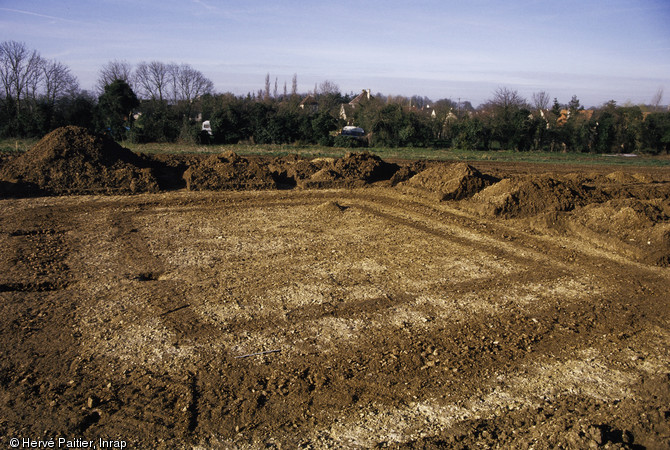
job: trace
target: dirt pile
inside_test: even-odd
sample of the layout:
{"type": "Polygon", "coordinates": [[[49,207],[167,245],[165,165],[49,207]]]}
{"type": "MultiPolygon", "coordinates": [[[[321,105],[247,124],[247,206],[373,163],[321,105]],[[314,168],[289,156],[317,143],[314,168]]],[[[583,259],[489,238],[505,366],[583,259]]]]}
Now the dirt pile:
{"type": "Polygon", "coordinates": [[[528,175],[509,177],[484,189],[459,205],[464,209],[483,216],[522,220],[525,225],[542,232],[548,231],[568,236],[578,236],[599,247],[633,260],[659,266],[670,266],[670,183],[663,181],[655,181],[648,175],[618,171],[606,174],[586,176],[574,173],[533,176],[528,175]]]}
{"type": "Polygon", "coordinates": [[[465,163],[457,163],[446,165],[435,165],[424,170],[411,177],[406,183],[406,185],[431,192],[439,201],[454,200],[459,200],[470,197],[498,180],[490,176],[483,174],[475,168],[465,163]]]}
{"type": "Polygon", "coordinates": [[[398,169],[398,165],[385,162],[379,157],[368,152],[360,153],[348,153],[342,158],[337,159],[334,164],[335,170],[345,178],[350,179],[358,179],[363,180],[367,183],[389,179],[398,169]]]}
{"type": "Polygon", "coordinates": [[[360,187],[376,181],[387,180],[399,169],[397,165],[387,163],[377,156],[367,153],[349,153],[342,158],[317,158],[310,160],[294,155],[266,160],[259,158],[245,158],[230,152],[222,155],[213,156],[192,164],[184,173],[184,179],[189,190],[246,190],[288,188],[298,187],[306,189],[341,188],[360,187]]]}
{"type": "Polygon", "coordinates": [[[605,175],[598,178],[606,182],[621,184],[642,183],[649,183],[653,181],[652,177],[646,174],[634,173],[627,173],[623,171],[619,170],[620,171],[615,171],[605,175]]]}
{"type": "Polygon", "coordinates": [[[392,176],[389,180],[391,186],[395,186],[399,184],[408,180],[417,174],[431,166],[431,164],[424,160],[414,161],[408,164],[402,165],[399,168],[392,176]]]}
{"type": "Polygon", "coordinates": [[[336,188],[359,187],[375,182],[389,179],[398,171],[399,166],[395,164],[385,162],[379,157],[368,152],[360,153],[347,153],[344,157],[330,160],[320,160],[323,161],[318,171],[314,172],[309,178],[298,181],[298,185],[303,188],[336,188]]]}
{"type": "Polygon", "coordinates": [[[332,162],[332,158],[328,158],[327,162],[325,158],[311,160],[294,154],[275,158],[269,163],[268,168],[273,173],[275,178],[280,186],[290,188],[294,187],[301,181],[309,178],[329,162],[332,162]]]}
{"type": "Polygon", "coordinates": [[[513,217],[524,217],[554,211],[571,211],[576,207],[585,205],[593,194],[584,185],[568,177],[556,178],[546,175],[535,177],[506,178],[484,189],[472,197],[470,208],[481,214],[490,216],[513,217]]]}
{"type": "Polygon", "coordinates": [[[670,195],[670,183],[666,183],[656,180],[648,174],[640,173],[628,173],[621,171],[616,171],[608,174],[594,177],[593,182],[597,184],[608,197],[613,198],[634,198],[641,199],[668,198],[670,195]]]}
{"type": "Polygon", "coordinates": [[[221,155],[215,155],[193,164],[185,171],[183,176],[188,190],[253,190],[276,189],[278,184],[267,166],[254,160],[242,157],[231,151],[221,155]]]}
{"type": "Polygon", "coordinates": [[[610,200],[600,204],[590,204],[576,210],[569,215],[563,218],[561,227],[567,229],[571,234],[580,236],[595,243],[599,246],[621,254],[631,259],[659,266],[666,267],[670,266],[670,200],[658,198],[652,200],[629,198],[619,198],[610,200]]]}
{"type": "Polygon", "coordinates": [[[347,207],[342,205],[335,201],[331,200],[317,206],[317,210],[327,215],[334,215],[339,214],[347,210],[347,207]]]}
{"type": "Polygon", "coordinates": [[[26,153],[6,163],[0,171],[0,180],[11,183],[18,192],[29,190],[33,193],[61,194],[154,192],[158,190],[158,184],[150,169],[142,166],[142,160],[129,150],[122,147],[109,138],[93,134],[84,128],[69,126],[55,130],[47,135],[26,153]]]}

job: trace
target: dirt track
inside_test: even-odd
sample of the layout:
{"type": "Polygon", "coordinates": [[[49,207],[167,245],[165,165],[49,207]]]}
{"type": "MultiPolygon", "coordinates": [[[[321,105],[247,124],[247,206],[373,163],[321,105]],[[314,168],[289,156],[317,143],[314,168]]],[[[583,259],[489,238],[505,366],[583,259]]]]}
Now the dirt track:
{"type": "Polygon", "coordinates": [[[560,447],[663,448],[670,446],[670,271],[616,250],[610,239],[539,226],[536,220],[481,215],[463,202],[440,202],[411,188],[381,186],[355,189],[224,192],[173,192],[127,196],[72,196],[1,200],[0,240],[4,254],[0,269],[1,358],[0,435],[10,438],[124,439],[131,448],[310,448],[560,447]]]}

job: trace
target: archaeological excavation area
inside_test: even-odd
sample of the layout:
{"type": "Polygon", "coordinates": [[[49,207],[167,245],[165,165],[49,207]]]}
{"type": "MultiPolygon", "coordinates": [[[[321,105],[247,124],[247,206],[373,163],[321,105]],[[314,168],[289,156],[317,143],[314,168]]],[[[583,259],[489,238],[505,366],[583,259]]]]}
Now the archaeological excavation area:
{"type": "Polygon", "coordinates": [[[129,448],[558,448],[668,448],[670,440],[670,172],[666,167],[385,161],[369,153],[352,153],[340,158],[264,157],[234,155],[141,155],[72,126],[52,132],[25,154],[4,158],[0,164],[0,240],[0,435],[5,446],[10,438],[124,440],[129,448]]]}

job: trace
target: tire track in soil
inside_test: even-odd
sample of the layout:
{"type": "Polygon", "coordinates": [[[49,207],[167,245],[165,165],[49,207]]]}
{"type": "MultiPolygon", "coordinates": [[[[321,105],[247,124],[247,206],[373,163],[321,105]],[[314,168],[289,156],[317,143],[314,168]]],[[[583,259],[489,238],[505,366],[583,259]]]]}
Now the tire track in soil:
{"type": "MultiPolygon", "coordinates": [[[[576,261],[567,262],[572,251],[525,233],[511,232],[484,219],[485,231],[477,221],[417,202],[403,202],[391,197],[333,191],[272,194],[268,203],[249,194],[208,195],[170,210],[175,214],[192,209],[315,206],[326,200],[340,200],[352,208],[445,241],[510,260],[523,269],[512,274],[513,282],[544,284],[558,278],[574,276],[587,271],[611,281],[611,294],[569,303],[558,297],[528,311],[503,309],[500,316],[434,324],[382,331],[371,328],[360,340],[343,344],[337,353],[328,355],[283,353],[236,362],[222,350],[216,352],[202,351],[188,367],[170,377],[138,368],[125,375],[116,374],[117,394],[103,398],[104,413],[85,432],[123,431],[129,436],[144,428],[143,446],[149,445],[154,436],[162,436],[163,442],[179,443],[188,435],[196,442],[219,432],[230,443],[262,443],[270,434],[289,446],[305,441],[319,445],[314,434],[338,417],[356,423],[359,412],[369,414],[370,405],[378,403],[400,411],[418,394],[420,399],[437,398],[446,392],[445,405],[487,392],[495,369],[510,374],[545,358],[559,358],[592,346],[600,334],[624,331],[630,334],[654,320],[665,327],[666,313],[654,310],[668,301],[661,298],[665,283],[658,270],[610,260],[603,261],[586,253],[576,261]],[[427,364],[435,361],[435,349],[445,363],[427,364]],[[504,233],[514,239],[494,243],[504,233]],[[456,224],[453,234],[444,230],[451,222],[456,224]],[[541,311],[554,322],[545,325],[541,311]],[[462,234],[472,224],[473,235],[462,234]],[[531,317],[541,318],[539,326],[531,321],[531,317]]],[[[129,273],[131,286],[139,292],[151,291],[154,287],[170,294],[142,297],[166,325],[193,339],[216,341],[218,330],[207,325],[186,305],[185,291],[172,281],[160,279],[166,269],[161,259],[152,256],[142,230],[134,231],[133,217],[164,207],[168,196],[158,199],[120,198],[85,210],[105,212],[120,202],[135,209],[114,212],[107,223],[113,224],[112,242],[124,257],[116,263],[129,273]],[[179,298],[171,302],[166,297],[179,298]]],[[[390,305],[412,304],[416,299],[401,292],[390,292],[390,296],[352,301],[345,305],[312,305],[289,312],[288,318],[296,327],[326,317],[374,319],[390,305]]],[[[481,291],[513,288],[504,273],[491,277],[444,284],[444,291],[481,291]]],[[[256,321],[232,322],[232,331],[263,331],[270,333],[285,326],[285,322],[273,317],[256,321]]],[[[86,370],[94,372],[97,362],[89,362],[86,370]]],[[[30,295],[51,294],[36,291],[30,295]]]]}
{"type": "MultiPolygon", "coordinates": [[[[124,274],[135,299],[140,300],[135,306],[144,311],[138,319],[144,321],[151,317],[158,318],[164,327],[175,335],[174,343],[175,347],[200,339],[214,340],[221,333],[219,329],[201,320],[192,310],[185,296],[186,290],[175,281],[162,280],[161,275],[167,271],[162,261],[152,255],[144,231],[137,228],[133,217],[150,212],[146,209],[161,202],[141,202],[130,209],[126,208],[121,209],[114,206],[117,202],[113,201],[103,205],[95,204],[94,212],[107,216],[99,226],[99,230],[109,229],[108,247],[114,248],[120,258],[115,261],[116,273],[124,274]]],[[[106,393],[106,413],[97,425],[101,430],[108,426],[126,429],[125,435],[132,436],[136,429],[129,425],[141,418],[137,425],[158,436],[164,434],[164,426],[186,435],[194,435],[198,427],[198,400],[201,396],[197,371],[198,364],[208,359],[206,351],[197,360],[175,368],[172,374],[145,368],[124,369],[123,382],[111,392],[106,393]],[[145,389],[137,389],[144,381],[145,389]]],[[[102,372],[110,372],[104,357],[99,360],[102,372]]],[[[113,296],[97,299],[97,301],[118,301],[113,296]]],[[[102,384],[95,389],[103,392],[108,391],[102,384]]]]}
{"type": "Polygon", "coordinates": [[[602,250],[578,245],[579,239],[564,238],[552,235],[541,235],[536,232],[527,232],[513,227],[516,223],[506,224],[494,218],[479,217],[454,209],[447,204],[414,200],[400,201],[382,194],[376,194],[369,196],[352,196],[366,203],[362,207],[368,209],[371,214],[389,214],[379,211],[379,205],[394,212],[387,219],[431,233],[442,234],[448,237],[453,236],[440,226],[449,223],[454,223],[456,227],[453,234],[461,234],[464,246],[470,241],[475,248],[479,245],[489,254],[507,258],[532,267],[542,264],[558,271],[558,275],[583,272],[586,267],[589,273],[597,278],[608,278],[613,271],[626,275],[631,280],[639,279],[650,282],[667,273],[665,269],[627,260],[619,255],[602,250]],[[440,228],[433,228],[428,223],[439,223],[440,228]],[[467,234],[475,235],[476,238],[467,237],[467,234]],[[407,219],[407,215],[412,215],[413,219],[407,219]]]}
{"type": "Polygon", "coordinates": [[[161,275],[166,272],[166,267],[159,257],[154,257],[147,243],[147,239],[136,227],[132,217],[149,212],[140,210],[140,211],[117,212],[109,219],[112,232],[112,240],[118,244],[123,260],[119,263],[126,267],[134,280],[143,284],[143,289],[151,290],[151,286],[160,286],[160,296],[151,295],[144,297],[148,300],[146,304],[155,310],[154,315],[160,318],[167,327],[174,330],[178,335],[178,340],[182,337],[196,337],[200,335],[215,335],[219,333],[217,329],[209,324],[201,321],[191,308],[185,295],[185,290],[174,281],[161,280],[161,275]]]}
{"type": "MultiPolygon", "coordinates": [[[[453,240],[453,236],[437,230],[435,230],[414,221],[403,220],[390,214],[379,212],[370,207],[363,207],[362,209],[366,212],[377,215],[402,225],[413,227],[419,231],[434,235],[439,237],[453,240]]],[[[535,349],[532,354],[529,353],[530,360],[534,361],[541,357],[542,354],[549,355],[554,355],[564,347],[565,335],[552,339],[548,339],[555,341],[556,345],[548,345],[549,343],[541,341],[546,341],[545,336],[540,335],[532,338],[531,342],[539,343],[544,349],[543,353],[539,353],[535,349]]],[[[534,250],[535,258],[515,258],[518,263],[524,264],[534,264],[539,259],[550,260],[547,262],[551,262],[551,258],[546,255],[548,254],[538,254],[537,250],[534,250]]],[[[587,346],[590,340],[601,331],[593,329],[582,329],[580,335],[579,333],[580,339],[584,341],[583,346],[587,346]]],[[[555,273],[544,278],[547,280],[551,279],[557,276],[571,274],[571,271],[583,266],[583,264],[575,264],[569,264],[570,270],[566,269],[559,273],[553,272],[555,273]]],[[[368,305],[372,311],[385,302],[381,299],[375,299],[368,301],[368,305]]],[[[614,311],[604,316],[601,315],[600,320],[607,322],[607,316],[615,320],[618,314],[614,311]]],[[[351,315],[362,312],[366,309],[362,304],[360,308],[352,308],[351,315]]],[[[481,281],[472,281],[467,284],[474,286],[481,284],[481,281]]],[[[481,354],[475,353],[471,357],[481,360],[481,354]]],[[[487,247],[490,253],[496,253],[500,251],[496,248],[491,252],[491,247],[487,247]]],[[[577,349],[572,345],[568,351],[573,352],[577,349]]],[[[514,361],[515,358],[509,358],[507,354],[505,358],[508,361],[514,361]]],[[[476,379],[481,378],[472,373],[468,374],[476,379]]],[[[342,199],[342,196],[336,195],[330,198],[342,199]]],[[[308,320],[310,313],[305,311],[304,315],[308,320]]],[[[376,348],[379,342],[371,345],[371,349],[376,348]]],[[[545,280],[540,279],[543,277],[536,277],[536,281],[540,282],[545,280]]],[[[467,239],[459,240],[459,243],[467,243],[467,239]]],[[[592,317],[588,310],[585,318],[592,317]]],[[[327,314],[338,314],[334,309],[332,312],[328,312],[327,314]]],[[[560,252],[559,247],[554,247],[554,250],[560,252]]],[[[530,248],[536,249],[535,245],[531,244],[530,248]]],[[[538,243],[539,239],[530,238],[538,243]]],[[[540,244],[544,244],[544,248],[546,249],[546,243],[540,242],[540,244]]],[[[504,256],[510,257],[511,253],[508,253],[504,256]]],[[[349,195],[348,199],[353,199],[355,198],[349,195]]],[[[554,307],[554,305],[552,305],[547,307],[550,309],[554,307]]],[[[573,310],[571,315],[575,316],[575,311],[573,310]]],[[[524,279],[523,281],[527,282],[531,280],[524,279]]],[[[528,246],[523,246],[525,251],[528,246]]],[[[519,324],[523,330],[523,325],[519,323],[519,324]]],[[[413,300],[409,299],[406,301],[410,302],[413,300]]],[[[263,206],[267,206],[269,204],[263,204],[263,206]]],[[[597,258],[591,258],[593,260],[597,260],[597,258]]],[[[384,344],[389,344],[385,340],[384,344]]],[[[361,207],[361,205],[353,205],[356,206],[361,207]]],[[[297,315],[293,317],[297,319],[297,315]]],[[[625,264],[624,267],[629,265],[625,264]]],[[[320,200],[324,198],[322,196],[320,200]]],[[[578,311],[581,308],[577,308],[578,311]]],[[[546,335],[549,332],[545,332],[546,335]]]]}
{"type": "MultiPolygon", "coordinates": [[[[231,205],[225,204],[232,208],[250,208],[284,206],[288,203],[293,206],[315,205],[326,199],[346,199],[354,202],[354,206],[370,214],[376,215],[395,223],[465,246],[480,246],[488,253],[514,260],[523,267],[537,263],[533,258],[515,256],[510,250],[501,250],[497,247],[486,245],[472,239],[453,235],[421,223],[382,212],[370,206],[358,203],[361,199],[368,200],[364,192],[359,195],[344,195],[340,190],[331,192],[319,192],[314,195],[308,192],[300,192],[296,200],[265,201],[256,199],[248,201],[250,197],[242,194],[231,205]]],[[[283,327],[286,320],[309,322],[320,317],[354,317],[362,313],[368,313],[383,305],[387,307],[413,302],[415,299],[403,293],[396,293],[390,297],[349,302],[345,305],[319,305],[303,308],[298,311],[289,311],[285,320],[274,318],[269,324],[258,319],[228,322],[227,329],[231,331],[241,330],[256,331],[283,327]]],[[[201,323],[195,314],[190,311],[185,315],[181,310],[179,316],[169,325],[185,333],[187,329],[192,336],[198,334],[195,330],[204,325],[204,333],[217,331],[201,323]]],[[[456,291],[481,290],[484,284],[499,287],[505,279],[505,274],[484,280],[471,280],[449,285],[448,289],[456,291]]],[[[569,270],[565,269],[558,270],[554,268],[550,274],[544,274],[540,271],[527,272],[523,278],[523,283],[535,283],[539,284],[571,274],[569,270]]],[[[397,207],[398,203],[393,199],[377,196],[376,201],[383,200],[383,206],[391,205],[397,207]]],[[[411,204],[414,214],[418,208],[426,210],[427,206],[414,202],[411,204]]],[[[148,251],[139,251],[139,255],[148,255],[148,251]]],[[[455,215],[450,215],[458,218],[462,226],[463,218],[455,215]]],[[[139,249],[138,244],[133,244],[130,248],[139,249]]],[[[403,204],[403,212],[407,211],[407,204],[403,204]]],[[[546,259],[550,258],[546,255],[542,255],[546,259]]],[[[430,220],[434,220],[431,214],[430,220]]],[[[520,277],[518,272],[515,276],[520,277]]]]}
{"type": "MultiPolygon", "coordinates": [[[[301,319],[308,321],[323,315],[332,315],[352,317],[361,313],[375,311],[386,302],[387,299],[372,299],[363,301],[359,304],[353,303],[349,311],[335,309],[328,311],[322,311],[324,306],[309,307],[301,310],[299,314],[295,314],[289,313],[289,317],[292,321],[301,319]],[[308,310],[313,309],[313,311],[308,310]]],[[[255,320],[256,327],[252,327],[249,322],[244,322],[237,324],[240,330],[252,331],[254,328],[265,329],[270,325],[277,327],[275,322],[269,323],[255,320]]],[[[448,239],[453,237],[427,227],[419,227],[419,231],[435,235],[442,238],[448,239]]],[[[404,221],[385,213],[384,218],[394,220],[402,225],[414,225],[416,224],[404,221]]],[[[481,283],[481,281],[468,281],[470,282],[464,283],[462,287],[474,286],[481,283]]],[[[254,207],[274,205],[272,203],[255,203],[254,207]]],[[[523,263],[528,263],[528,259],[522,258],[517,261],[523,263]]],[[[379,213],[367,208],[367,212],[374,214],[379,213]]],[[[379,342],[371,345],[370,351],[377,346],[379,342]]],[[[542,281],[538,276],[534,281],[542,281]]],[[[405,301],[410,302],[414,299],[410,298],[405,301]]],[[[462,244],[465,240],[458,240],[462,244]]],[[[325,305],[326,310],[328,309],[328,305],[325,305]]],[[[323,200],[324,196],[318,199],[323,200]]],[[[333,198],[339,198],[338,195],[333,198]]],[[[244,205],[246,208],[250,205],[244,205]]],[[[331,365],[334,362],[330,361],[331,365]]],[[[310,202],[315,204],[317,202],[310,202]]]]}
{"type": "Polygon", "coordinates": [[[77,305],[81,298],[76,283],[76,275],[67,263],[74,248],[69,235],[73,229],[67,221],[61,221],[57,206],[42,204],[25,208],[5,208],[0,223],[2,245],[4,254],[0,264],[0,317],[0,334],[3,338],[0,347],[0,412],[0,435],[8,436],[17,435],[7,425],[13,423],[39,423],[42,429],[78,430],[86,427],[90,418],[77,410],[77,395],[69,381],[83,372],[82,361],[78,358],[79,350],[78,334],[71,325],[77,322],[77,305]],[[59,408],[59,414],[47,414],[44,410],[59,408]]]}

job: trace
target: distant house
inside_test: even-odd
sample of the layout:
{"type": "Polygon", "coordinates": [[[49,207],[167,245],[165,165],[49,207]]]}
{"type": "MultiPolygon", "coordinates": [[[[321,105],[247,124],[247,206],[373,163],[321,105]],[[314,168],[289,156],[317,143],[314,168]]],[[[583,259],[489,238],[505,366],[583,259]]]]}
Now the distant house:
{"type": "Polygon", "coordinates": [[[553,118],[554,114],[549,110],[544,110],[540,109],[539,112],[540,117],[545,121],[546,125],[546,129],[550,129],[550,121],[554,119],[553,118]]]}
{"type": "MultiPolygon", "coordinates": [[[[570,117],[570,110],[564,109],[560,111],[560,116],[557,118],[556,123],[559,126],[563,126],[567,121],[570,117]]],[[[590,121],[593,115],[594,111],[595,110],[590,109],[586,110],[578,110],[577,112],[579,117],[585,121],[590,121]]]]}
{"type": "Polygon", "coordinates": [[[436,110],[429,105],[425,106],[418,108],[420,107],[409,105],[411,106],[404,107],[405,111],[410,112],[412,112],[429,116],[432,118],[436,118],[437,116],[436,110]]]}
{"type": "Polygon", "coordinates": [[[310,94],[307,96],[300,102],[299,107],[304,110],[306,109],[309,113],[310,112],[314,113],[318,111],[318,102],[314,96],[314,95],[310,94]]]}
{"type": "Polygon", "coordinates": [[[372,99],[369,89],[363,89],[362,92],[348,103],[346,104],[342,104],[340,108],[340,118],[347,121],[351,120],[351,117],[356,107],[360,105],[361,102],[372,99]]]}

